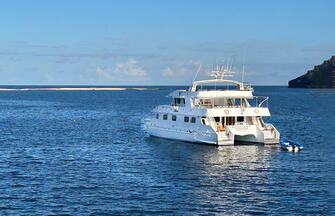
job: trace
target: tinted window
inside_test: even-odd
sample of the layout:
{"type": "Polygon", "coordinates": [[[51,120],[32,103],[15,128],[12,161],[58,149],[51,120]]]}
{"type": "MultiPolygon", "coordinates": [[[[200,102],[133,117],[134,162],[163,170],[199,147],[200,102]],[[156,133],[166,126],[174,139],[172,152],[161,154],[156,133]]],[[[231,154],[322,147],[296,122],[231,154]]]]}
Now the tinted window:
{"type": "Polygon", "coordinates": [[[244,117],[243,116],[239,116],[238,118],[237,116],[237,122],[243,122],[244,121],[244,117]]]}
{"type": "Polygon", "coordinates": [[[189,122],[189,117],[187,116],[184,117],[184,122],[189,122]]]}
{"type": "Polygon", "coordinates": [[[176,116],[174,115],[172,115],[172,121],[176,121],[176,116]]]}
{"type": "Polygon", "coordinates": [[[163,117],[164,120],[167,120],[168,116],[167,114],[164,114],[163,117]]]}
{"type": "Polygon", "coordinates": [[[195,123],[196,122],[196,118],[194,117],[191,118],[191,123],[195,123]]]}

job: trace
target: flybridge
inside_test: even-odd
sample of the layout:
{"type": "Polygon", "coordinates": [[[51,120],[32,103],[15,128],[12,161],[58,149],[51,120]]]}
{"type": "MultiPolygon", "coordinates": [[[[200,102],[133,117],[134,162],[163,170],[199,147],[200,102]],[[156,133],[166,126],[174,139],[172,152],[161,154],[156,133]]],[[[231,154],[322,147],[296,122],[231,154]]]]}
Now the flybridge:
{"type": "Polygon", "coordinates": [[[168,95],[174,98],[184,98],[187,96],[201,98],[242,98],[251,99],[254,97],[252,91],[228,90],[226,91],[219,90],[203,91],[190,91],[192,92],[186,91],[178,91],[180,90],[173,92],[170,94],[168,95]]]}
{"type": "Polygon", "coordinates": [[[195,92],[195,96],[201,98],[243,98],[252,99],[253,97],[253,95],[251,91],[246,91],[232,90],[226,91],[214,90],[212,91],[201,91],[195,92]]]}
{"type": "MultiPolygon", "coordinates": [[[[235,72],[231,70],[232,66],[232,63],[229,67],[229,60],[226,67],[222,66],[217,66],[215,70],[214,71],[214,66],[212,71],[207,74],[210,76],[215,77],[215,79],[196,81],[193,80],[192,86],[190,87],[189,91],[197,91],[197,86],[201,86],[207,84],[214,84],[216,90],[217,83],[225,83],[228,85],[227,86],[232,84],[237,86],[237,90],[244,91],[253,91],[253,89],[249,83],[245,83],[243,79],[244,79],[244,66],[243,64],[242,82],[237,81],[228,79],[223,79],[226,77],[232,77],[235,72]]],[[[195,74],[197,75],[199,71],[195,74]]]]}
{"type": "MultiPolygon", "coordinates": [[[[222,83],[233,84],[237,85],[237,89],[241,91],[253,91],[253,90],[250,85],[250,84],[242,82],[232,80],[220,79],[210,79],[212,80],[207,80],[197,81],[193,82],[192,87],[191,85],[190,91],[197,91],[197,86],[207,84],[214,84],[215,87],[218,83],[222,83]]],[[[229,90],[228,88],[227,90],[229,90]]]]}
{"type": "Polygon", "coordinates": [[[243,98],[252,99],[253,97],[253,90],[250,86],[249,84],[236,81],[232,80],[214,79],[211,80],[207,80],[197,81],[193,82],[192,86],[190,87],[188,91],[184,90],[179,90],[172,92],[172,93],[168,95],[172,97],[177,97],[181,98],[187,96],[199,97],[206,98],[216,98],[220,97],[225,98],[243,98]],[[238,89],[224,89],[226,90],[218,89],[216,88],[216,84],[218,84],[219,83],[226,83],[233,84],[237,85],[238,89]],[[209,89],[211,90],[201,88],[197,89],[197,87],[202,85],[205,84],[215,84],[215,89],[209,89]]]}

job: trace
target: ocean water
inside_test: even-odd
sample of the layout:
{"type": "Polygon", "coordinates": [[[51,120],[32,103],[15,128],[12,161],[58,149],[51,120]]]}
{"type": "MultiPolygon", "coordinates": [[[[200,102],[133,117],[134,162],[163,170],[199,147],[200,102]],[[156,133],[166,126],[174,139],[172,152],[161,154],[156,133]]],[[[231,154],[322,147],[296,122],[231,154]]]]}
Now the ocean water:
{"type": "Polygon", "coordinates": [[[142,130],[141,119],[145,116],[157,105],[170,103],[170,99],[164,97],[176,87],[161,87],[157,89],[138,90],[74,91],[41,90],[35,91],[0,91],[0,215],[335,215],[335,89],[289,89],[285,87],[255,87],[255,95],[269,96],[271,116],[265,120],[273,123],[284,137],[294,140],[304,145],[304,150],[297,153],[283,152],[278,146],[246,145],[219,147],[181,142],[148,137],[142,130]]]}

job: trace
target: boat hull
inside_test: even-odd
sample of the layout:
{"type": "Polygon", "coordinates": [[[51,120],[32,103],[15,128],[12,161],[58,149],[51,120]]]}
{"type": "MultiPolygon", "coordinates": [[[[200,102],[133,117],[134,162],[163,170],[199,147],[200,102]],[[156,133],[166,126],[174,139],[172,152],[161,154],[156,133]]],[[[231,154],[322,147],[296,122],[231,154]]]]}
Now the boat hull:
{"type": "MultiPolygon", "coordinates": [[[[183,141],[195,143],[202,143],[221,146],[224,145],[234,145],[236,140],[238,142],[248,143],[252,143],[267,144],[264,140],[264,136],[261,134],[254,134],[256,135],[251,134],[243,136],[235,135],[227,135],[225,131],[220,132],[216,132],[212,129],[202,130],[191,129],[173,128],[169,128],[159,127],[147,125],[145,129],[148,134],[152,136],[166,139],[183,141]]],[[[277,144],[275,142],[270,144],[277,144]]]]}
{"type": "Polygon", "coordinates": [[[303,148],[303,146],[299,144],[292,141],[282,141],[281,140],[280,145],[283,150],[286,150],[292,152],[297,152],[302,150],[303,148]]]}
{"type": "Polygon", "coordinates": [[[217,137],[216,133],[211,133],[201,134],[198,132],[190,129],[188,130],[184,130],[169,128],[149,127],[147,127],[146,132],[150,135],[156,137],[164,138],[167,139],[183,141],[197,143],[204,143],[214,145],[218,145],[217,137]]]}

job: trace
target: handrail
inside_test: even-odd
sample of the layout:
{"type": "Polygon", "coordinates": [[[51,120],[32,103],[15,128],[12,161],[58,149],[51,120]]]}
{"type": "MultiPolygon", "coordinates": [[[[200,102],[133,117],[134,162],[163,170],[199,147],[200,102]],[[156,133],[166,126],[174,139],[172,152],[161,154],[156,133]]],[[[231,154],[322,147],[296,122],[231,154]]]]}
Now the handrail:
{"type": "Polygon", "coordinates": [[[279,137],[280,137],[280,133],[279,132],[272,124],[266,123],[265,122],[264,129],[267,131],[271,131],[271,135],[272,133],[275,139],[279,137]]]}
{"type": "Polygon", "coordinates": [[[264,102],[266,102],[266,106],[263,106],[264,107],[268,107],[268,103],[269,97],[265,96],[254,96],[253,99],[255,102],[255,107],[262,107],[262,106],[264,102]],[[260,103],[258,102],[260,98],[261,99],[262,99],[260,103]]]}
{"type": "Polygon", "coordinates": [[[261,107],[264,102],[266,101],[267,103],[267,108],[268,106],[268,101],[269,97],[265,97],[263,101],[261,101],[258,107],[261,107]]]}
{"type": "Polygon", "coordinates": [[[204,104],[196,103],[196,99],[194,99],[190,102],[196,107],[215,108],[257,108],[257,107],[259,108],[264,107],[262,108],[267,108],[268,106],[269,97],[263,96],[253,96],[251,100],[250,98],[248,101],[249,105],[245,106],[240,104],[231,105],[227,105],[211,104],[213,103],[208,104],[204,104]],[[258,102],[259,101],[261,102],[258,102]]]}
{"type": "Polygon", "coordinates": [[[240,87],[240,86],[244,85],[241,82],[233,80],[219,79],[213,79],[209,80],[204,80],[198,81],[194,81],[191,87],[190,86],[190,91],[196,91],[196,87],[200,84],[213,83],[220,83],[218,82],[225,83],[230,83],[235,84],[240,87]]]}

